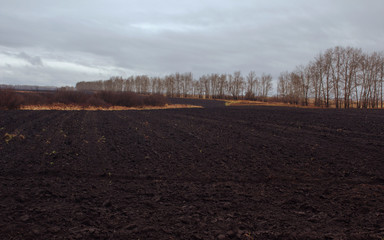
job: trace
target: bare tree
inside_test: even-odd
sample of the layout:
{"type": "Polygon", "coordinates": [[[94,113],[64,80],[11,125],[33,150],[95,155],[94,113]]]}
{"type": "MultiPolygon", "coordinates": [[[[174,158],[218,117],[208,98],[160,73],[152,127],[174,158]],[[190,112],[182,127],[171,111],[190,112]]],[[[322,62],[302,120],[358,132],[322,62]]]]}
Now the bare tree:
{"type": "Polygon", "coordinates": [[[211,94],[212,98],[217,98],[218,93],[219,79],[219,75],[215,73],[209,76],[209,79],[211,87],[211,94]]]}
{"type": "Polygon", "coordinates": [[[204,87],[200,80],[196,81],[193,81],[193,95],[198,97],[199,98],[203,98],[204,87]]]}
{"type": "Polygon", "coordinates": [[[319,54],[319,56],[315,58],[315,61],[309,64],[308,69],[311,73],[310,83],[311,85],[310,89],[311,89],[314,99],[314,105],[317,106],[321,106],[322,103],[321,98],[322,100],[321,90],[323,82],[323,58],[322,54],[319,54]]]}
{"type": "Polygon", "coordinates": [[[265,102],[265,100],[269,93],[272,89],[272,76],[269,74],[267,74],[263,73],[260,80],[261,84],[261,96],[265,102]]]}
{"type": "Polygon", "coordinates": [[[204,75],[202,76],[201,76],[199,80],[201,85],[202,86],[204,90],[204,94],[205,98],[210,98],[211,88],[209,77],[210,76],[204,75]]]}
{"type": "Polygon", "coordinates": [[[178,72],[177,72],[174,74],[174,78],[175,82],[174,80],[175,88],[174,86],[175,90],[175,95],[176,97],[180,97],[181,92],[182,78],[181,74],[178,72]]]}
{"type": "Polygon", "coordinates": [[[170,97],[174,97],[175,95],[175,79],[174,75],[168,75],[166,76],[165,77],[165,83],[166,95],[170,97]]]}
{"type": "Polygon", "coordinates": [[[289,97],[290,79],[290,73],[286,71],[281,73],[278,79],[277,90],[277,94],[278,98],[282,100],[283,102],[287,102],[289,101],[289,97]]]}
{"type": "Polygon", "coordinates": [[[250,71],[247,76],[246,78],[247,80],[247,90],[245,96],[247,99],[251,99],[251,100],[255,98],[256,94],[257,81],[258,81],[256,74],[254,71],[250,71]]]}
{"type": "Polygon", "coordinates": [[[244,78],[242,76],[240,71],[236,71],[233,76],[232,83],[233,84],[232,89],[232,96],[236,99],[238,99],[241,93],[242,88],[244,83],[244,78]]]}
{"type": "Polygon", "coordinates": [[[218,83],[218,97],[223,99],[224,98],[225,98],[226,93],[225,89],[226,89],[228,84],[227,80],[227,76],[226,74],[222,74],[219,76],[218,83]]]}
{"type": "Polygon", "coordinates": [[[191,72],[187,73],[185,73],[181,76],[182,84],[182,95],[183,97],[187,97],[188,96],[192,86],[193,77],[191,72]]]}

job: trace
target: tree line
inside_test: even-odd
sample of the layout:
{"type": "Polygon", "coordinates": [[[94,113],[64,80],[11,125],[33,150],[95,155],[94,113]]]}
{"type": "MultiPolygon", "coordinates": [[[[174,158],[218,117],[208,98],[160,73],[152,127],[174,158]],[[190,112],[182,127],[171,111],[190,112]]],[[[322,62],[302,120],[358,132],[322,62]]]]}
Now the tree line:
{"type": "Polygon", "coordinates": [[[263,74],[259,77],[253,70],[244,76],[239,70],[231,74],[221,74],[215,73],[202,76],[194,80],[192,73],[176,73],[167,75],[163,77],[150,77],[146,75],[132,76],[127,78],[119,77],[112,77],[108,80],[104,80],[89,82],[80,82],[76,84],[76,90],[105,91],[118,91],[133,92],[143,94],[160,94],[170,97],[191,97],[219,99],[240,99],[270,101],[277,101],[299,105],[314,105],[320,107],[355,108],[383,108],[383,87],[384,65],[384,54],[379,52],[367,53],[358,48],[348,47],[334,47],[320,53],[306,65],[297,66],[292,72],[282,72],[278,78],[276,88],[274,88],[271,74],[263,74]]]}
{"type": "Polygon", "coordinates": [[[108,80],[103,80],[88,82],[79,82],[75,85],[77,90],[88,91],[113,91],[134,92],[142,94],[162,94],[171,97],[187,97],[210,98],[215,99],[219,98],[224,99],[226,98],[241,99],[245,98],[250,99],[266,99],[272,90],[272,76],[269,74],[263,74],[258,77],[254,71],[250,72],[244,77],[239,70],[231,74],[218,74],[216,73],[202,76],[197,80],[194,79],[192,73],[176,73],[167,75],[164,77],[148,77],[147,75],[131,76],[127,78],[119,77],[112,77],[108,80]]]}
{"type": "Polygon", "coordinates": [[[277,96],[281,101],[296,104],[308,105],[312,98],[314,106],[327,107],[334,106],[337,108],[349,108],[353,107],[360,108],[383,108],[383,88],[384,66],[384,57],[383,53],[374,52],[372,53],[364,53],[361,49],[349,47],[335,47],[326,50],[324,53],[319,54],[305,66],[298,66],[294,71],[281,73],[278,79],[277,90],[277,96]]]}

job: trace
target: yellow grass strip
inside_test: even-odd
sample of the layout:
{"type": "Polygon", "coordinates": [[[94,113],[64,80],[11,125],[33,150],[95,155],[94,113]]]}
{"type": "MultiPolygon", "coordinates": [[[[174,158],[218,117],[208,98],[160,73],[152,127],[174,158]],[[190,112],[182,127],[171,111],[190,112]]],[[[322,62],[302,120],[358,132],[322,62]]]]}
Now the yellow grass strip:
{"type": "Polygon", "coordinates": [[[287,103],[275,102],[264,102],[260,101],[242,100],[226,100],[225,103],[226,106],[274,106],[289,107],[308,108],[320,108],[322,107],[317,107],[312,105],[306,106],[291,104],[287,103]]]}
{"type": "Polygon", "coordinates": [[[85,107],[77,105],[55,104],[51,104],[53,105],[25,105],[21,106],[20,110],[76,110],[98,111],[112,111],[133,110],[156,110],[167,109],[188,108],[203,108],[200,106],[191,105],[177,104],[173,104],[162,106],[151,106],[133,107],[115,106],[107,107],[103,107],[87,106],[85,107]]]}

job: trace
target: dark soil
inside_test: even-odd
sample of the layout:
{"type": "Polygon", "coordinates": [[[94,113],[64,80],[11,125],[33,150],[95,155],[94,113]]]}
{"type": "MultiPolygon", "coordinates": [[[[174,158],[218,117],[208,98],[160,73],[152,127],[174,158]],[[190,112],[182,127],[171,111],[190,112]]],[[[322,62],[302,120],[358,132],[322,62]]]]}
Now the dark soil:
{"type": "Polygon", "coordinates": [[[183,109],[148,111],[0,111],[0,239],[382,239],[384,235],[384,112],[355,110],[319,110],[271,107],[214,107],[202,109],[183,109]]]}

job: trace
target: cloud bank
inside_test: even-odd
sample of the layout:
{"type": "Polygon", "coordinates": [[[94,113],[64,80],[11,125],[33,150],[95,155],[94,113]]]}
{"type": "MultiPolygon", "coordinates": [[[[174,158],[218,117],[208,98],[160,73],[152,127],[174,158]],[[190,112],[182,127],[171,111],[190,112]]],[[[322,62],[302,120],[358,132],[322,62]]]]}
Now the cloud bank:
{"type": "Polygon", "coordinates": [[[46,0],[26,1],[16,0],[10,1],[0,0],[0,83],[10,84],[73,85],[79,81],[106,79],[114,75],[125,76],[140,74],[146,74],[152,76],[161,76],[175,72],[193,72],[196,77],[208,73],[229,73],[239,70],[245,73],[254,69],[258,74],[271,73],[276,79],[280,72],[293,69],[296,65],[305,64],[321,51],[338,45],[357,47],[367,51],[381,51],[384,34],[382,28],[384,3],[380,0],[360,1],[356,0],[318,1],[310,0],[278,1],[230,0],[166,1],[144,0],[125,1],[119,0],[108,1],[94,0],[55,2],[46,0]]]}

